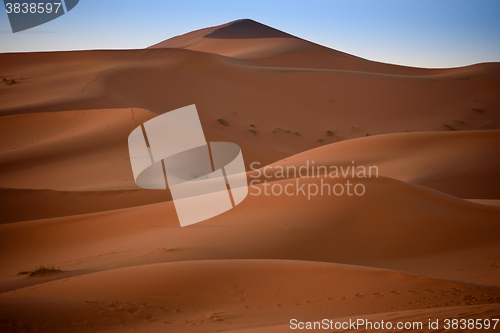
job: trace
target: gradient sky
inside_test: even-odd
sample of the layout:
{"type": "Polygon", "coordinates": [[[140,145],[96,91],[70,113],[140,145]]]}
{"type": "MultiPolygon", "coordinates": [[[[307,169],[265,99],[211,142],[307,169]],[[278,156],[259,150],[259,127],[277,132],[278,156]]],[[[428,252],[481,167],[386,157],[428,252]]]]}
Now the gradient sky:
{"type": "Polygon", "coordinates": [[[263,0],[244,1],[234,0],[229,1],[149,0],[80,0],[79,4],[70,12],[53,21],[26,31],[12,34],[4,6],[0,11],[0,52],[51,51],[60,50],[107,49],[125,49],[144,48],[174,36],[205,27],[217,25],[243,18],[249,18],[319,44],[371,60],[420,67],[456,67],[482,62],[500,62],[500,0],[376,0],[283,1],[263,0]]]}

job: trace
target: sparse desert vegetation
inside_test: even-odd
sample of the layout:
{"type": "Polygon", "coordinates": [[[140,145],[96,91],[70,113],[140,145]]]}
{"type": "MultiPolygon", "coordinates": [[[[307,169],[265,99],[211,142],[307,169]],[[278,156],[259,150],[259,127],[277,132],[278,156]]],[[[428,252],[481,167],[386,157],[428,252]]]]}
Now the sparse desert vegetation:
{"type": "Polygon", "coordinates": [[[28,275],[28,277],[40,277],[61,272],[61,270],[55,266],[53,265],[49,265],[47,266],[43,265],[39,265],[38,267],[33,270],[20,272],[16,275],[28,275]]]}
{"type": "Polygon", "coordinates": [[[9,86],[15,84],[19,82],[15,81],[15,79],[12,79],[10,80],[4,77],[3,80],[4,83],[9,86]]]}
{"type": "Polygon", "coordinates": [[[221,124],[225,126],[227,126],[230,124],[223,118],[219,118],[218,120],[220,123],[221,124]]]}
{"type": "Polygon", "coordinates": [[[450,130],[455,131],[456,131],[456,128],[447,123],[445,123],[442,125],[450,130]]]}
{"type": "Polygon", "coordinates": [[[496,127],[496,123],[493,121],[491,121],[486,123],[481,126],[482,129],[495,129],[496,127]]]}

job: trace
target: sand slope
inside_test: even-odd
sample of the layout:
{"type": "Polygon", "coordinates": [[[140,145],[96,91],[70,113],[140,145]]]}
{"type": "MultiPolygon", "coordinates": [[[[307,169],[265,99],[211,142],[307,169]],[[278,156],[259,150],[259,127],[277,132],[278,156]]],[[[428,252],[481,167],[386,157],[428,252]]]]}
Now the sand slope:
{"type": "Polygon", "coordinates": [[[317,169],[326,166],[326,174],[336,171],[332,168],[350,168],[355,170],[356,174],[365,168],[367,173],[388,177],[432,188],[462,198],[500,199],[500,178],[497,171],[500,167],[500,156],[495,153],[500,143],[500,131],[466,131],[443,133],[403,133],[361,138],[330,144],[295,155],[266,166],[255,164],[253,169],[261,169],[250,173],[264,182],[282,178],[282,174],[287,178],[298,174],[300,168],[307,167],[308,171],[302,170],[303,175],[313,176],[318,174],[318,169],[324,176],[325,168],[317,169]]]}
{"type": "MultiPolygon", "coordinates": [[[[92,191],[138,189],[133,178],[128,149],[128,137],[131,131],[144,122],[157,115],[147,110],[130,108],[128,109],[107,109],[35,113],[0,117],[0,188],[25,189],[46,189],[62,191],[92,191]]],[[[286,156],[287,154],[246,143],[236,141],[242,149],[249,169],[249,164],[254,161],[266,164],[286,156]]],[[[207,141],[228,141],[228,139],[219,135],[207,133],[207,141]]]]}
{"type": "MultiPolygon", "coordinates": [[[[424,74],[409,74],[395,66],[391,74],[341,69],[290,67],[285,68],[254,64],[250,61],[242,60],[189,50],[168,48],[124,51],[90,51],[54,53],[0,55],[3,71],[8,77],[25,78],[18,84],[0,87],[0,95],[3,101],[0,110],[2,115],[36,112],[101,109],[106,108],[142,108],[158,114],[194,103],[197,105],[205,131],[236,141],[263,147],[287,154],[294,154],[325,144],[368,135],[412,131],[439,131],[496,129],[500,121],[498,110],[500,102],[497,92],[500,85],[498,64],[483,64],[443,71],[434,71],[424,74]],[[230,126],[222,126],[218,120],[223,117],[230,126]],[[27,101],[24,96],[34,96],[27,101]]],[[[307,60],[308,55],[298,55],[307,60]]]]}
{"type": "Polygon", "coordinates": [[[237,59],[252,60],[248,63],[255,65],[264,65],[270,67],[282,67],[328,69],[337,69],[353,71],[392,74],[415,74],[446,73],[446,70],[441,71],[392,65],[371,61],[319,45],[281,31],[250,19],[242,19],[217,26],[201,29],[165,40],[150,47],[154,49],[163,48],[172,48],[198,51],[221,55],[237,59]]]}
{"type": "MultiPolygon", "coordinates": [[[[180,228],[172,202],[77,216],[0,225],[1,254],[0,265],[7,268],[0,274],[9,281],[17,272],[30,269],[40,263],[56,263],[69,270],[127,266],[136,264],[169,261],[211,259],[291,259],[346,263],[404,270],[410,272],[473,282],[500,285],[497,269],[499,259],[495,254],[499,247],[498,240],[500,208],[472,203],[425,188],[386,178],[362,180],[366,188],[365,196],[314,196],[309,201],[305,195],[283,196],[254,196],[257,189],[264,190],[263,185],[251,189],[251,195],[236,208],[222,215],[186,228],[180,228]],[[481,257],[481,275],[470,275],[468,270],[456,271],[456,260],[460,259],[460,268],[475,266],[481,257]],[[44,252],[33,252],[34,248],[45,248],[44,252]],[[463,256],[466,251],[476,254],[471,257],[463,256]]],[[[310,184],[320,184],[321,178],[301,180],[306,188],[310,184]]],[[[295,184],[295,180],[283,180],[281,185],[295,184]]]]}
{"type": "Polygon", "coordinates": [[[0,300],[3,314],[18,313],[21,306],[29,309],[20,320],[22,325],[28,325],[49,330],[64,326],[70,330],[118,327],[122,331],[136,330],[190,332],[232,330],[239,328],[270,326],[298,317],[303,321],[359,315],[367,312],[378,313],[450,306],[485,304],[500,301],[500,290],[408,275],[396,272],[329,264],[294,261],[231,260],[227,261],[197,261],[142,266],[84,275],[2,294],[0,300]],[[63,315],[45,320],[44,313],[56,311],[63,315]],[[14,298],[15,304],[7,301],[14,298]]]}
{"type": "MultiPolygon", "coordinates": [[[[77,112],[44,113],[0,118],[0,124],[3,128],[2,136],[9,139],[5,141],[0,179],[2,201],[12,207],[4,216],[3,223],[96,212],[168,201],[171,197],[168,191],[154,191],[138,189],[134,183],[128,158],[127,135],[137,124],[129,120],[131,110],[96,110],[84,112],[87,116],[84,128],[71,132],[72,121],[79,119],[77,112]],[[46,121],[51,125],[43,127],[46,138],[38,132],[41,127],[23,127],[23,122],[40,123],[46,121]],[[113,133],[103,118],[116,119],[113,133]],[[67,132],[58,132],[58,124],[67,127],[67,132]],[[118,122],[121,116],[123,123],[118,122]]],[[[500,179],[497,172],[500,162],[495,154],[499,140],[499,131],[469,131],[442,133],[405,133],[362,138],[327,145],[286,158],[269,165],[265,161],[271,161],[281,155],[277,152],[246,144],[241,144],[251,181],[260,174],[259,182],[281,180],[275,177],[293,177],[299,170],[307,176],[317,175],[318,167],[326,167],[329,174],[333,168],[376,167],[374,174],[420,185],[462,198],[489,199],[499,198],[500,179]],[[252,167],[261,171],[252,171],[249,165],[257,161],[252,167]],[[268,178],[263,175],[264,171],[273,177],[268,178]],[[307,165],[309,169],[307,175],[303,170],[307,165]]],[[[143,112],[147,119],[154,116],[146,111],[135,110],[136,116],[143,112]]],[[[211,136],[216,141],[228,141],[222,137],[211,136]]]]}

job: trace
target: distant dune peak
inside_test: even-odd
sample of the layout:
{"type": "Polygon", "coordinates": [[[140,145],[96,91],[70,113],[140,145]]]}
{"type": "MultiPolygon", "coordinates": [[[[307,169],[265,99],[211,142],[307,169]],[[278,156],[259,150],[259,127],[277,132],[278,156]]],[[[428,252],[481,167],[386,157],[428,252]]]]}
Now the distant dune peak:
{"type": "Polygon", "coordinates": [[[298,38],[294,36],[255,21],[250,19],[240,19],[242,20],[237,20],[218,27],[217,29],[212,32],[205,35],[204,38],[233,39],[244,39],[267,38],[298,38]]]}
{"type": "Polygon", "coordinates": [[[168,39],[151,46],[148,48],[173,48],[213,54],[238,59],[258,61],[261,66],[289,68],[311,68],[325,70],[344,70],[362,72],[392,74],[402,75],[427,74],[427,70],[399,66],[375,62],[352,55],[314,43],[250,19],[240,19],[234,21],[185,33],[168,39]]]}
{"type": "Polygon", "coordinates": [[[275,42],[278,41],[282,43],[289,42],[305,42],[297,37],[250,19],[241,19],[216,26],[201,29],[177,36],[171,38],[150,47],[153,48],[179,48],[225,55],[233,55],[234,52],[239,53],[243,48],[245,53],[252,49],[262,49],[262,46],[267,49],[276,47],[275,42]]]}

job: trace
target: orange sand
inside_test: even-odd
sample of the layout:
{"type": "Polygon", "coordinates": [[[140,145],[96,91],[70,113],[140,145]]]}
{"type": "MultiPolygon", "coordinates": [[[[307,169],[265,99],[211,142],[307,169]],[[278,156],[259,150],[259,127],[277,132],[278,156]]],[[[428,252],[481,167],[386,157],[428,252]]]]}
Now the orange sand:
{"type": "Polygon", "coordinates": [[[0,74],[19,83],[0,86],[0,199],[3,205],[0,227],[0,332],[72,332],[97,329],[103,332],[290,332],[289,320],[314,321],[326,318],[337,321],[361,318],[396,321],[456,318],[500,318],[500,178],[499,174],[500,63],[488,63],[453,69],[421,69],[378,63],[329,49],[250,20],[241,20],[175,37],[144,50],[94,51],[0,54],[0,74]],[[264,179],[269,186],[336,184],[346,180],[322,176],[307,179],[263,177],[241,204],[224,214],[181,229],[169,192],[139,189],[134,183],[128,155],[127,138],[132,129],[159,114],[192,104],[197,106],[207,140],[236,142],[242,150],[250,181],[260,172],[315,163],[325,167],[359,165],[378,167],[378,178],[349,179],[366,187],[364,196],[254,196],[256,191],[265,191],[264,179]],[[17,274],[42,264],[58,266],[63,272],[36,278],[17,274]],[[222,117],[230,124],[224,127],[217,119],[222,117]]]}

